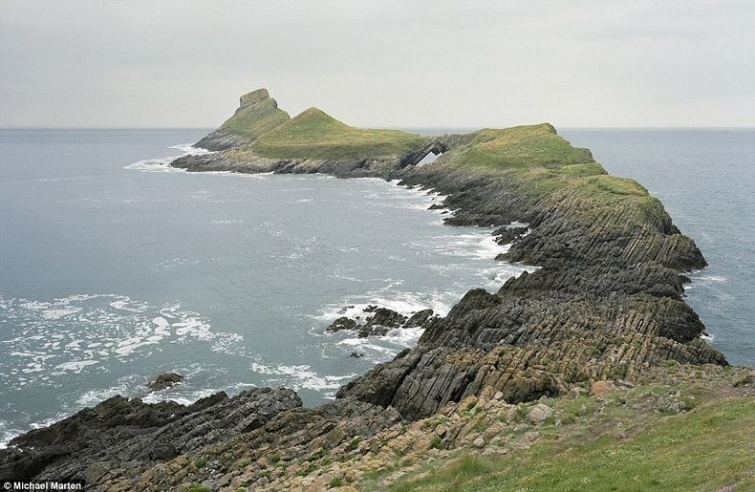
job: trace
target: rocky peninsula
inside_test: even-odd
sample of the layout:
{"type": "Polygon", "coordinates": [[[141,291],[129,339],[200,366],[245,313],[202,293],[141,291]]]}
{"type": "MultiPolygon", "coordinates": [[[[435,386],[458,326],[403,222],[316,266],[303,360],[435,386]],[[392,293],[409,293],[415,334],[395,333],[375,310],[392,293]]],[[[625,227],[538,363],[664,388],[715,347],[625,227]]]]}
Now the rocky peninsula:
{"type": "MultiPolygon", "coordinates": [[[[91,490],[319,490],[328,488],[385,489],[401,477],[420,488],[437,462],[485,473],[514,490],[528,479],[495,471],[519,463],[551,438],[574,447],[592,443],[602,434],[633,442],[664,418],[704,415],[708,404],[752,402],[754,377],[748,368],[730,368],[725,358],[700,337],[706,328],[684,300],[685,273],[707,266],[700,249],[674,226],[662,204],[635,181],[608,175],[587,149],[574,148],[548,123],[502,129],[486,129],[467,134],[424,137],[393,130],[368,130],[351,127],[313,107],[290,119],[264,88],[241,97],[239,110],[226,122],[195,145],[214,152],[181,157],[170,165],[193,172],[224,171],[243,173],[325,173],[342,178],[375,177],[444,194],[448,225],[495,226],[498,242],[512,245],[498,260],[537,266],[536,270],[508,280],[495,294],[478,288],[467,293],[444,318],[425,313],[417,322],[425,330],[417,345],[342,387],[333,403],[306,409],[291,390],[262,388],[231,397],[221,393],[185,407],[171,402],[151,404],[115,397],[49,427],[18,436],[0,455],[0,478],[85,479],[91,490]],[[438,158],[425,165],[430,153],[438,158]]],[[[715,487],[753,483],[753,473],[723,476],[715,487]]],[[[410,322],[384,310],[381,319],[400,324],[410,322]]],[[[365,336],[379,336],[380,331],[365,330],[365,336]]],[[[654,474],[637,471],[643,481],[654,474]]]]}

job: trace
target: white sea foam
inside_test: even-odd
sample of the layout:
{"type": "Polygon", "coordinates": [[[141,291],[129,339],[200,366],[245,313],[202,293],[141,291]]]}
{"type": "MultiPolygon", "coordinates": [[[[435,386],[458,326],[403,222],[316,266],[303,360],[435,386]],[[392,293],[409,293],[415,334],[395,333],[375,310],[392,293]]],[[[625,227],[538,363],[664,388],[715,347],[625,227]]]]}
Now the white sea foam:
{"type": "Polygon", "coordinates": [[[92,365],[100,363],[96,360],[84,360],[82,361],[71,361],[67,362],[57,365],[54,369],[55,372],[64,371],[70,371],[76,373],[80,373],[83,368],[92,365]]]}
{"type": "Polygon", "coordinates": [[[362,320],[371,314],[364,312],[368,307],[375,306],[388,308],[405,316],[409,316],[421,310],[430,309],[444,317],[458,298],[453,292],[440,292],[436,291],[419,293],[415,292],[392,291],[390,297],[384,297],[385,291],[376,291],[367,296],[353,297],[348,297],[337,303],[324,306],[318,315],[313,316],[316,320],[331,322],[340,317],[347,317],[353,319],[362,320]]]}
{"type": "Polygon", "coordinates": [[[145,172],[157,172],[161,173],[172,172],[185,172],[185,170],[171,167],[170,163],[177,158],[187,155],[203,155],[213,153],[206,149],[193,147],[192,144],[179,144],[168,148],[180,150],[184,154],[143,160],[125,166],[124,169],[129,170],[135,170],[145,172]]]}
{"type": "Polygon", "coordinates": [[[161,173],[174,172],[185,172],[185,169],[175,168],[169,165],[172,161],[181,156],[172,156],[163,158],[151,159],[142,160],[125,166],[124,169],[129,170],[135,170],[145,172],[157,172],[161,173]]]}
{"type": "Polygon", "coordinates": [[[401,350],[415,346],[420,337],[424,331],[422,328],[396,328],[389,330],[385,336],[359,338],[361,337],[351,337],[345,338],[337,342],[337,345],[358,354],[373,363],[378,363],[390,360],[401,350]]]}
{"type": "Polygon", "coordinates": [[[190,143],[186,143],[184,144],[180,144],[169,147],[175,149],[179,150],[183,152],[187,155],[203,155],[213,153],[212,151],[199,147],[195,147],[190,143]]]}
{"type": "Polygon", "coordinates": [[[689,277],[691,281],[690,283],[685,285],[685,290],[687,291],[701,287],[712,287],[728,282],[727,278],[723,276],[704,274],[699,272],[696,274],[694,274],[689,277]]]}
{"type": "Polygon", "coordinates": [[[320,375],[308,365],[304,364],[298,365],[291,365],[281,364],[269,365],[258,362],[252,362],[250,365],[251,370],[260,375],[264,376],[265,385],[282,385],[296,390],[307,389],[323,393],[328,398],[333,398],[336,392],[344,382],[357,376],[356,372],[344,375],[320,375]]]}
{"type": "Polygon", "coordinates": [[[242,340],[241,335],[233,333],[220,333],[213,331],[210,322],[199,314],[184,309],[177,303],[159,307],[118,295],[85,295],[47,301],[0,298],[4,318],[12,323],[0,344],[6,356],[0,360],[0,379],[6,387],[17,388],[22,385],[17,375],[36,373],[35,384],[51,384],[58,377],[68,374],[76,374],[93,370],[105,370],[115,360],[125,360],[147,356],[158,346],[165,343],[177,344],[200,343],[209,344],[214,352],[235,353],[236,347],[242,340]]]}
{"type": "Polygon", "coordinates": [[[0,449],[6,449],[12,439],[30,430],[47,427],[69,416],[69,413],[61,412],[52,417],[39,422],[35,422],[29,425],[29,428],[23,429],[17,429],[11,428],[8,422],[4,421],[0,421],[0,449]]]}

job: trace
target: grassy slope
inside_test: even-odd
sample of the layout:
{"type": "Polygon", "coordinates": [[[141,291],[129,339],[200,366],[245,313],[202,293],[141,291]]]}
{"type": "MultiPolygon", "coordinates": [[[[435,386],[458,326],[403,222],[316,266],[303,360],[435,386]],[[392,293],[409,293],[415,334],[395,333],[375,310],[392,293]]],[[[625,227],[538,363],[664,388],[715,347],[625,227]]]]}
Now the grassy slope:
{"type": "Polygon", "coordinates": [[[333,118],[316,108],[310,108],[278,127],[262,136],[252,148],[254,152],[264,157],[275,158],[307,158],[336,160],[341,159],[363,159],[386,156],[400,156],[409,152],[423,143],[424,139],[418,136],[395,130],[382,130],[360,129],[349,126],[333,118]]]}
{"type": "Polygon", "coordinates": [[[249,139],[251,141],[256,139],[261,135],[273,129],[289,120],[289,115],[285,112],[281,110],[272,111],[261,115],[255,112],[242,110],[222,124],[221,128],[249,139]]]}
{"type": "MultiPolygon", "coordinates": [[[[524,431],[512,432],[505,445],[510,453],[484,456],[478,452],[463,448],[445,460],[434,461],[393,484],[391,491],[586,491],[704,491],[755,490],[755,444],[748,431],[755,423],[755,399],[751,375],[746,390],[734,390],[731,385],[691,368],[682,368],[680,381],[656,382],[629,390],[620,390],[601,397],[582,397],[575,400],[553,400],[545,402],[563,414],[561,426],[550,421],[538,428],[539,440],[531,445],[517,449],[517,443],[524,431]],[[687,409],[678,414],[659,403],[674,400],[685,402],[687,409]]],[[[363,483],[364,488],[371,489],[370,483],[363,483]]]]}
{"type": "Polygon", "coordinates": [[[264,88],[241,96],[241,105],[233,115],[225,121],[217,131],[223,134],[230,134],[239,136],[251,143],[255,141],[259,136],[290,120],[289,113],[277,108],[277,104],[264,88]]]}
{"type": "Polygon", "coordinates": [[[547,123],[503,129],[485,129],[474,133],[474,138],[466,145],[449,153],[448,165],[470,169],[485,173],[505,174],[506,181],[515,186],[520,192],[547,203],[558,204],[568,199],[579,200],[579,207],[570,207],[569,213],[584,215],[588,217],[606,207],[623,207],[637,214],[628,226],[642,225],[648,217],[662,213],[663,207],[659,200],[649,195],[646,189],[634,180],[608,175],[604,168],[594,160],[589,150],[572,147],[570,143],[558,135],[553,126],[547,123]]]}

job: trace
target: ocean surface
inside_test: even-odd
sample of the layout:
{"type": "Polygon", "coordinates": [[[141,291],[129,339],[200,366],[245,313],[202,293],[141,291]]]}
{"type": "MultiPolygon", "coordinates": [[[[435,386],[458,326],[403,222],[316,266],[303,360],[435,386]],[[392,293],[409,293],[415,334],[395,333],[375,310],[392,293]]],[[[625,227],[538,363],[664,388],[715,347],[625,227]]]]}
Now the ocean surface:
{"type": "MultiPolygon", "coordinates": [[[[376,303],[409,314],[429,306],[442,315],[471,287],[493,290],[524,268],[492,260],[503,249],[492,241],[489,229],[444,226],[442,210],[426,210],[443,198],[376,179],[341,180],[324,176],[235,175],[224,173],[188,173],[167,168],[169,158],[185,154],[208,130],[0,130],[0,354],[0,442],[117,394],[189,402],[223,389],[231,395],[251,386],[283,385],[297,389],[308,406],[332,398],[340,385],[416,342],[420,330],[396,330],[384,338],[360,339],[347,333],[327,334],[323,330],[333,319],[376,303]],[[143,385],[157,374],[173,370],[187,376],[184,384],[150,396],[143,385]]],[[[681,231],[695,239],[711,266],[693,275],[686,297],[705,323],[715,345],[732,363],[755,365],[755,310],[749,294],[755,268],[754,130],[564,130],[559,132],[577,146],[588,147],[610,173],[635,178],[663,201],[681,231]]]]}
{"type": "Polygon", "coordinates": [[[509,277],[525,269],[493,260],[503,249],[492,240],[491,229],[444,226],[442,210],[426,210],[443,198],[376,179],[343,180],[321,175],[296,176],[189,173],[168,168],[169,157],[183,155],[207,130],[92,131],[76,130],[1,130],[0,135],[0,375],[0,442],[39,424],[55,420],[117,394],[189,402],[221,390],[234,394],[248,387],[284,385],[296,389],[309,406],[333,397],[339,386],[416,342],[420,329],[396,330],[381,338],[361,339],[350,333],[325,334],[325,326],[343,314],[356,314],[369,305],[381,305],[407,314],[429,307],[442,316],[468,289],[481,286],[494,291],[509,277]],[[185,375],[185,383],[149,396],[144,383],[167,370],[185,375]]]}

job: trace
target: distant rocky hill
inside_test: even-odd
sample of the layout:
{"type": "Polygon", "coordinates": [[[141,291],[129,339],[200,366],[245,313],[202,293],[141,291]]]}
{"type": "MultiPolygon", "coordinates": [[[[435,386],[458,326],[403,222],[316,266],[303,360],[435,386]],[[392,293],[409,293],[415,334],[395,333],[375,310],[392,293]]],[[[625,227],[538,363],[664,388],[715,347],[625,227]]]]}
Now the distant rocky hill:
{"type": "Polygon", "coordinates": [[[253,144],[260,136],[274,129],[289,120],[290,116],[284,111],[278,109],[276,100],[270,97],[267,89],[260,89],[244,95],[240,97],[240,105],[235,114],[223,123],[219,128],[203,138],[195,146],[214,151],[253,144]]]}
{"type": "MultiPolygon", "coordinates": [[[[573,147],[548,123],[429,138],[391,130],[367,130],[351,127],[313,107],[290,120],[263,88],[243,97],[235,116],[195,145],[218,152],[179,158],[172,165],[192,171],[327,173],[343,178],[368,176],[401,181],[406,186],[429,188],[446,196],[447,224],[496,226],[498,242],[512,245],[498,260],[521,262],[538,267],[534,272],[510,279],[494,294],[478,288],[468,292],[444,318],[424,316],[420,343],[342,387],[335,402],[312,409],[300,409],[295,396],[282,390],[266,390],[170,410],[174,416],[133,421],[132,414],[163,412],[162,408],[117,400],[77,414],[71,419],[17,438],[0,456],[0,473],[4,476],[87,478],[93,490],[189,490],[193,481],[211,489],[235,490],[240,483],[272,491],[296,474],[317,491],[324,460],[347,462],[353,454],[380,454],[380,441],[393,448],[402,434],[380,434],[414,421],[429,422],[460,411],[460,402],[488,402],[506,415],[542,399],[575,398],[599,381],[608,387],[630,388],[669,366],[727,367],[726,359],[701,338],[705,327],[684,300],[685,273],[707,265],[698,247],[675,227],[662,204],[635,181],[608,175],[588,150],[573,147]],[[432,164],[419,165],[429,153],[440,155],[432,164]],[[199,460],[205,455],[215,456],[211,469],[199,460]],[[278,463],[292,468],[278,472],[278,463]]],[[[325,486],[340,487],[343,471],[325,486]]],[[[401,441],[406,448],[431,444],[401,441]]],[[[452,447],[457,440],[446,439],[441,447],[452,447]]]]}

